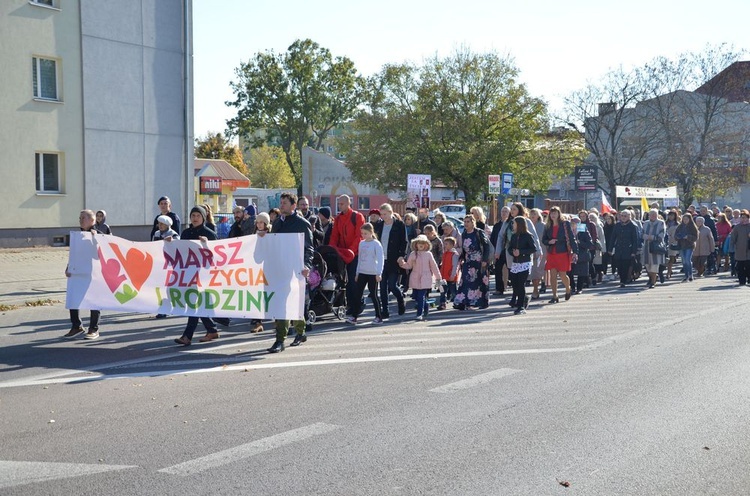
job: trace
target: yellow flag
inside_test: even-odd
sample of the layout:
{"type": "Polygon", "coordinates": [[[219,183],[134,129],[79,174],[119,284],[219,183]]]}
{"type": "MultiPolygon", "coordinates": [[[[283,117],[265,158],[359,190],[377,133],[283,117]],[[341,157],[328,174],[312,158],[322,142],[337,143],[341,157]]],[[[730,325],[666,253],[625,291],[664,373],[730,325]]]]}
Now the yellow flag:
{"type": "Polygon", "coordinates": [[[648,213],[650,209],[650,207],[646,198],[642,196],[641,200],[641,204],[642,214],[648,213]]]}

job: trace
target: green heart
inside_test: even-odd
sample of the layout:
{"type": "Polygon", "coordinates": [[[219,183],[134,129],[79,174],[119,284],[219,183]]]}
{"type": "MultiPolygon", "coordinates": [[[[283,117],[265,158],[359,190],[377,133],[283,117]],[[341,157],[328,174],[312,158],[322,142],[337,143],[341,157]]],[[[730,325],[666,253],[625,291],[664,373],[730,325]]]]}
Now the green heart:
{"type": "Polygon", "coordinates": [[[122,304],[124,304],[137,296],[138,292],[133,289],[129,284],[125,284],[123,288],[122,292],[115,293],[116,299],[122,304]]]}

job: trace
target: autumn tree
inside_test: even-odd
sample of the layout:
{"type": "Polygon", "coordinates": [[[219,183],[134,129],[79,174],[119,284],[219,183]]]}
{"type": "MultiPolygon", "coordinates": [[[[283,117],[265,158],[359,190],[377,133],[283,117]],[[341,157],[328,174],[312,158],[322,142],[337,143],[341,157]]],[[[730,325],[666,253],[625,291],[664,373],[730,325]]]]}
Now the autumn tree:
{"type": "Polygon", "coordinates": [[[258,53],[249,61],[240,65],[236,70],[236,80],[230,84],[237,99],[226,104],[237,109],[237,115],[228,121],[228,134],[241,136],[252,146],[258,146],[271,139],[280,146],[292,174],[301,185],[301,152],[306,145],[317,149],[333,127],[351,118],[361,100],[364,81],[356,72],[355,64],[347,57],[333,57],[330,51],[309,39],[295,41],[284,54],[279,54],[269,51],[258,53]]]}
{"type": "Polygon", "coordinates": [[[404,190],[408,173],[432,174],[433,181],[441,181],[464,193],[467,201],[476,201],[487,188],[487,175],[502,172],[520,172],[525,155],[534,150],[539,134],[546,129],[546,106],[542,101],[529,95],[524,85],[517,82],[518,70],[510,58],[504,58],[495,53],[476,54],[463,47],[446,58],[433,57],[420,66],[409,64],[387,65],[368,81],[368,100],[366,108],[359,113],[339,142],[340,149],[347,157],[347,164],[356,180],[386,190],[404,190]]]}
{"type": "Polygon", "coordinates": [[[261,188],[291,188],[296,185],[296,181],[287,164],[284,151],[280,147],[270,146],[264,144],[250,150],[249,163],[249,177],[253,186],[261,188]]]}
{"type": "Polygon", "coordinates": [[[226,161],[244,175],[248,175],[248,170],[243,158],[242,153],[238,146],[231,143],[220,133],[213,133],[209,131],[205,137],[200,137],[195,139],[194,154],[196,158],[201,158],[222,159],[226,161]]]}

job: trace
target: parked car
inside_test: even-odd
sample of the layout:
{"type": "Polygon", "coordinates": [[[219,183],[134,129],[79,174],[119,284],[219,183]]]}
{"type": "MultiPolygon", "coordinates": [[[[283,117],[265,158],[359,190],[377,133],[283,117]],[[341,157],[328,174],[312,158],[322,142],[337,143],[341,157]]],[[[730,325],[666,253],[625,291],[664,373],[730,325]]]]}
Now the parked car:
{"type": "Polygon", "coordinates": [[[446,204],[432,211],[432,215],[439,211],[445,215],[463,219],[466,214],[466,206],[462,204],[446,204]]]}

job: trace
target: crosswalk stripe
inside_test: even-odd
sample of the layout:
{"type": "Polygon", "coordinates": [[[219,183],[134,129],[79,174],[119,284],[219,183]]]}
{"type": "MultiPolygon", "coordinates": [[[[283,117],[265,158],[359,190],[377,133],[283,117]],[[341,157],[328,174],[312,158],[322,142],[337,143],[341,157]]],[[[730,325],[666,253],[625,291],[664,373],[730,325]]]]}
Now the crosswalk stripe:
{"type": "Polygon", "coordinates": [[[165,468],[157,472],[181,476],[188,476],[244,459],[290,444],[337,430],[340,426],[322,423],[317,423],[296,429],[284,432],[265,438],[218,452],[202,457],[165,468]]]}
{"type": "Polygon", "coordinates": [[[441,393],[450,393],[471,388],[488,383],[507,376],[521,372],[520,370],[507,368],[503,368],[477,375],[469,378],[444,385],[429,390],[430,392],[441,393]]]}
{"type": "Polygon", "coordinates": [[[0,489],[13,487],[28,484],[101,473],[136,468],[136,466],[122,465],[82,464],[46,462],[13,461],[0,461],[0,489]]]}

